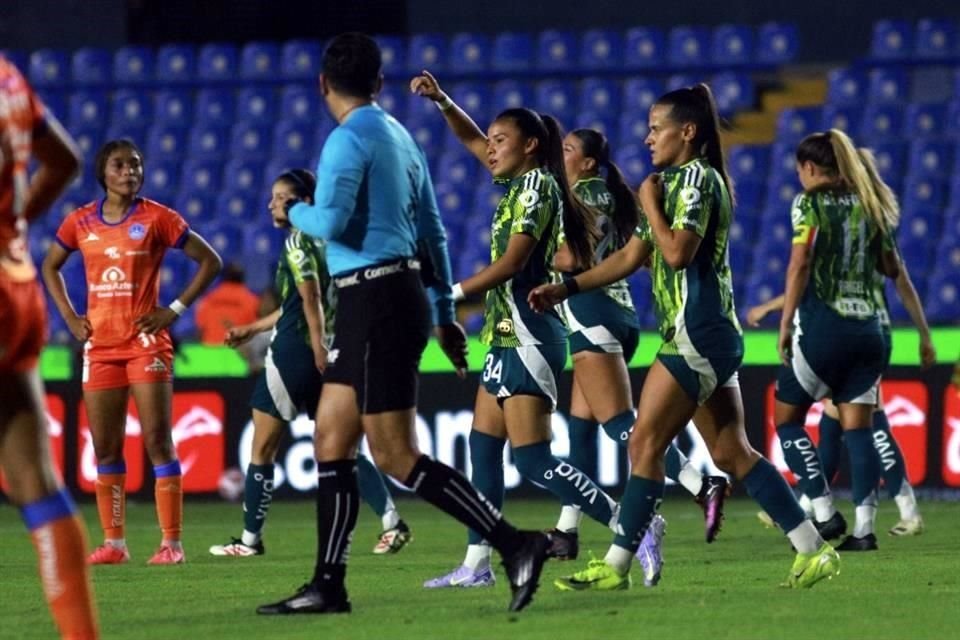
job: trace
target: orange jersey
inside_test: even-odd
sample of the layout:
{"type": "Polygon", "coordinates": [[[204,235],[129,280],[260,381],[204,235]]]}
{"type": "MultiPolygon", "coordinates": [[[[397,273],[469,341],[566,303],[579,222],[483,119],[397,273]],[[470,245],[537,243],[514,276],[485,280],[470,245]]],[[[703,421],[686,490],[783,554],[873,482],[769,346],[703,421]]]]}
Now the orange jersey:
{"type": "Polygon", "coordinates": [[[45,126],[44,107],[17,68],[0,55],[0,277],[21,281],[33,279],[36,274],[26,243],[27,222],[24,216],[24,208],[28,187],[28,163],[31,156],[33,135],[45,126]]]}
{"type": "Polygon", "coordinates": [[[102,215],[103,199],[95,201],[72,212],[65,218],[56,235],[57,242],[69,251],[79,250],[84,262],[88,293],[87,317],[92,327],[88,356],[93,360],[122,359],[144,353],[170,349],[172,345],[167,330],[152,336],[140,335],[134,324],[134,320],[158,307],[158,273],[166,248],[181,248],[188,237],[189,225],[178,213],[156,202],[138,197],[121,222],[112,223],[105,222],[102,215]]]}

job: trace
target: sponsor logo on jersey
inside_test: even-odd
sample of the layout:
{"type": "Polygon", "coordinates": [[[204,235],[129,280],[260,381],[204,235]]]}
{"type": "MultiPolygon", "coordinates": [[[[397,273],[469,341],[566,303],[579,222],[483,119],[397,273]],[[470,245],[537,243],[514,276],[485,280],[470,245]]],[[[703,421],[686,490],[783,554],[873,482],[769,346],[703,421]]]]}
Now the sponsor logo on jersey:
{"type": "Polygon", "coordinates": [[[130,239],[135,240],[140,240],[144,238],[146,234],[146,228],[141,223],[135,223],[130,226],[128,233],[130,239]]]}
{"type": "Polygon", "coordinates": [[[330,349],[327,354],[327,364],[335,364],[339,356],[339,349],[330,349]]]}
{"type": "Polygon", "coordinates": [[[109,266],[102,274],[100,279],[103,284],[89,284],[89,291],[98,295],[98,297],[112,297],[116,295],[132,295],[132,292],[136,285],[127,281],[127,277],[124,271],[116,266],[109,266]]]}
{"type": "Polygon", "coordinates": [[[89,232],[86,238],[80,240],[81,243],[86,242],[99,241],[100,239],[95,233],[91,232],[89,232]]]}
{"type": "Polygon", "coordinates": [[[496,331],[502,335],[513,335],[513,324],[512,320],[508,319],[504,319],[497,323],[496,327],[496,331]]]}
{"type": "Polygon", "coordinates": [[[120,252],[118,248],[113,246],[107,248],[104,252],[106,256],[112,259],[120,259],[120,252]]]}

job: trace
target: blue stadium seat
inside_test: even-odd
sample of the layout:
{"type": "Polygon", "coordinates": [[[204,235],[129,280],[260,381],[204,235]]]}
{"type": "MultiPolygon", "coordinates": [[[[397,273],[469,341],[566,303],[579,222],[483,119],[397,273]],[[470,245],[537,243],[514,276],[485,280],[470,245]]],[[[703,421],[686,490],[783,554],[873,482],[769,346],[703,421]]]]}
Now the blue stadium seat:
{"type": "Polygon", "coordinates": [[[904,208],[940,208],[946,203],[947,188],[945,182],[938,178],[908,175],[905,182],[901,196],[904,208]]]}
{"type": "Polygon", "coordinates": [[[833,128],[840,129],[846,132],[852,132],[856,131],[863,119],[863,106],[860,104],[835,104],[832,103],[824,105],[821,128],[824,130],[833,128]]]}
{"type": "Polygon", "coordinates": [[[272,135],[271,125],[251,122],[239,122],[232,127],[230,134],[229,150],[231,157],[254,158],[262,157],[265,149],[271,149],[272,135]]]}
{"type": "Polygon", "coordinates": [[[70,83],[70,68],[67,54],[63,50],[49,49],[39,49],[30,54],[29,70],[25,72],[32,86],[38,89],[46,87],[61,88],[70,83]]]}
{"type": "Polygon", "coordinates": [[[67,121],[69,129],[94,126],[103,127],[107,124],[109,110],[107,94],[101,89],[75,91],[68,97],[68,112],[67,121]]]}
{"type": "Polygon", "coordinates": [[[753,212],[761,210],[763,206],[767,190],[766,186],[763,181],[752,180],[745,180],[743,181],[735,182],[735,191],[737,202],[738,212],[741,210],[753,212]]]}
{"type": "Polygon", "coordinates": [[[157,124],[180,126],[187,126],[193,122],[193,98],[188,90],[180,89],[165,89],[157,92],[154,99],[154,117],[157,124]]]}
{"type": "Polygon", "coordinates": [[[908,171],[910,175],[937,177],[945,177],[950,174],[953,158],[953,148],[951,143],[934,140],[918,140],[910,144],[909,162],[908,171]]]}
{"type": "Polygon", "coordinates": [[[705,79],[700,76],[701,75],[690,73],[675,73],[668,76],[665,83],[665,91],[668,92],[683,88],[688,88],[705,79]]]}
{"type": "Polygon", "coordinates": [[[197,78],[205,83],[235,83],[238,73],[238,53],[235,45],[227,43],[210,43],[200,47],[197,66],[197,78]]]}
{"type": "Polygon", "coordinates": [[[221,192],[217,197],[215,208],[216,219],[224,221],[233,221],[253,227],[260,227],[264,224],[258,224],[258,219],[269,223],[269,198],[260,198],[254,194],[221,192]]]}
{"type": "Polygon", "coordinates": [[[659,68],[666,59],[666,37],[661,29],[648,27],[631,27],[626,32],[624,47],[624,66],[628,69],[646,69],[659,68]]]}
{"type": "Polygon", "coordinates": [[[298,158],[308,157],[316,151],[313,147],[314,137],[314,129],[311,123],[280,120],[273,129],[272,144],[272,156],[288,156],[298,158]]]}
{"type": "MultiPolygon", "coordinates": [[[[490,251],[488,245],[485,250],[482,242],[475,241],[466,243],[456,261],[456,265],[454,268],[457,274],[457,278],[461,280],[469,277],[475,274],[490,264],[490,251]]],[[[469,241],[474,239],[468,236],[469,241]]]]}
{"type": "Polygon", "coordinates": [[[127,139],[139,146],[145,142],[147,129],[146,125],[140,125],[129,123],[124,123],[112,123],[107,129],[104,135],[104,141],[111,140],[127,139]]]}
{"type": "Polygon", "coordinates": [[[943,220],[943,214],[940,210],[925,208],[913,208],[904,210],[899,226],[898,235],[901,244],[908,240],[920,240],[928,242],[939,237],[943,220]]]}
{"type": "Polygon", "coordinates": [[[921,219],[914,219],[910,228],[906,228],[901,224],[898,234],[898,247],[902,259],[910,271],[924,277],[933,265],[937,254],[936,240],[932,240],[926,236],[909,235],[923,226],[921,219]]]}
{"type": "Polygon", "coordinates": [[[266,80],[273,81],[277,79],[280,73],[281,65],[281,55],[280,48],[277,44],[270,42],[249,42],[243,46],[240,55],[240,74],[242,78],[250,80],[266,80]]]}
{"type": "MultiPolygon", "coordinates": [[[[82,157],[88,158],[93,157],[97,150],[104,142],[105,130],[103,127],[96,125],[87,125],[87,126],[71,128],[71,132],[81,152],[82,157]]],[[[92,168],[85,166],[83,174],[92,175],[92,168]]]]}
{"type": "Polygon", "coordinates": [[[764,213],[765,218],[771,215],[785,219],[790,210],[793,200],[800,190],[800,186],[796,174],[788,176],[771,176],[767,184],[767,195],[764,213]]]}
{"type": "Polygon", "coordinates": [[[232,220],[209,219],[196,225],[198,232],[221,256],[242,256],[244,235],[242,224],[232,220]]]}
{"type": "Polygon", "coordinates": [[[748,212],[738,210],[735,214],[730,227],[730,238],[731,242],[741,243],[745,253],[752,253],[753,248],[756,243],[756,234],[759,230],[760,226],[760,221],[758,216],[748,212]]]}
{"type": "Polygon", "coordinates": [[[899,183],[905,171],[905,166],[904,162],[906,153],[906,149],[905,144],[897,141],[889,141],[867,145],[873,150],[875,157],[878,169],[882,178],[893,187],[894,183],[899,183]]]}
{"type": "Polygon", "coordinates": [[[311,122],[322,116],[320,101],[316,89],[304,84],[287,84],[281,90],[279,118],[283,121],[311,122]]]}
{"type": "MultiPolygon", "coordinates": [[[[277,259],[283,249],[287,233],[272,226],[251,224],[246,226],[244,240],[244,257],[262,263],[268,263],[277,259]]],[[[261,216],[265,219],[267,215],[265,211],[261,216]]]]}
{"type": "Polygon", "coordinates": [[[911,56],[913,48],[913,27],[911,23],[905,20],[880,20],[874,23],[871,42],[871,57],[888,60],[898,60],[907,59],[911,56]]]}
{"type": "Polygon", "coordinates": [[[287,80],[300,80],[316,83],[321,67],[322,50],[319,41],[295,39],[284,42],[281,52],[281,69],[282,77],[287,80]]]}
{"type": "Polygon", "coordinates": [[[767,178],[770,158],[770,146],[752,144],[750,145],[733,145],[728,150],[727,161],[730,173],[738,185],[747,182],[765,183],[767,178]]]}
{"type": "Polygon", "coordinates": [[[489,60],[491,56],[491,43],[489,37],[483,34],[475,33],[461,32],[453,35],[450,41],[449,50],[447,57],[450,67],[459,74],[471,74],[481,72],[487,69],[489,60]]]}
{"type": "Polygon", "coordinates": [[[756,59],[757,63],[772,65],[781,65],[794,61],[799,51],[799,35],[796,25],[786,23],[768,22],[759,27],[757,40],[756,59]]]}
{"type": "Polygon", "coordinates": [[[230,148],[230,129],[222,126],[198,123],[190,129],[188,145],[188,151],[191,157],[198,159],[225,159],[230,148]]]}
{"type": "Polygon", "coordinates": [[[789,199],[783,198],[784,206],[779,209],[775,207],[769,207],[760,222],[760,234],[764,241],[758,250],[770,260],[772,255],[783,261],[783,268],[780,272],[785,273],[786,262],[789,261],[790,248],[793,232],[790,211],[795,192],[789,199]],[[764,250],[768,254],[763,254],[764,250]]]}
{"type": "Polygon", "coordinates": [[[648,115],[644,112],[634,112],[626,111],[621,113],[619,118],[617,139],[619,145],[624,145],[635,144],[643,146],[648,133],[648,115]]]}
{"type": "Polygon", "coordinates": [[[71,58],[71,64],[72,78],[74,85],[88,87],[104,87],[110,85],[112,80],[112,56],[108,50],[96,47],[83,47],[75,51],[71,58]]]}
{"type": "Polygon", "coordinates": [[[694,68],[707,66],[710,62],[710,31],[704,27],[681,25],[671,29],[669,34],[668,57],[669,63],[675,67],[684,68],[694,68]]]}
{"type": "Polygon", "coordinates": [[[232,158],[225,164],[222,182],[224,193],[251,196],[256,194],[261,188],[264,169],[263,163],[256,159],[244,159],[232,158]]]}
{"type": "Polygon", "coordinates": [[[434,118],[419,118],[406,124],[408,130],[414,139],[424,151],[428,158],[441,151],[444,141],[444,135],[447,127],[443,118],[439,118],[434,114],[434,118]]]}
{"type": "Polygon", "coordinates": [[[749,26],[738,24],[722,24],[714,28],[712,35],[711,52],[710,56],[713,63],[722,66],[746,65],[752,62],[754,52],[753,31],[749,26]]]}
{"type": "Polygon", "coordinates": [[[449,93],[453,100],[472,117],[483,130],[495,114],[488,112],[488,106],[491,86],[486,83],[470,82],[461,82],[453,85],[449,88],[449,93]]]}
{"type": "Polygon", "coordinates": [[[192,45],[178,44],[171,44],[158,47],[155,71],[158,86],[180,85],[192,82],[194,78],[196,63],[196,54],[192,45]]]}
{"type": "Polygon", "coordinates": [[[898,105],[880,104],[867,104],[859,130],[859,134],[866,145],[875,142],[899,138],[903,127],[903,111],[898,105]]]}
{"type": "Polygon", "coordinates": [[[180,186],[181,191],[190,190],[199,194],[214,194],[219,190],[223,167],[220,162],[208,160],[198,160],[191,158],[184,163],[181,175],[180,186]]]}
{"type": "Polygon", "coordinates": [[[330,133],[338,124],[331,118],[321,118],[315,126],[314,139],[314,146],[317,151],[317,155],[319,158],[319,151],[322,147],[330,133]]]}
{"type": "Polygon", "coordinates": [[[858,70],[847,68],[832,69],[828,74],[827,102],[834,104],[862,104],[867,100],[868,80],[865,74],[858,70]]]}
{"type": "Polygon", "coordinates": [[[237,95],[236,108],[236,120],[265,124],[271,124],[276,120],[277,100],[277,95],[272,87],[248,87],[241,90],[237,95]]]}
{"type": "Polygon", "coordinates": [[[622,39],[620,33],[611,29],[590,29],[583,33],[581,40],[581,44],[579,60],[580,67],[586,71],[601,69],[614,69],[622,67],[622,39]]]}
{"type": "Polygon", "coordinates": [[[130,125],[140,127],[146,126],[152,119],[153,106],[149,94],[141,90],[135,89],[122,89],[114,92],[111,108],[110,122],[112,126],[119,125],[130,125]]]}
{"type": "Polygon", "coordinates": [[[183,159],[157,160],[151,158],[148,168],[145,172],[145,183],[143,187],[144,195],[156,200],[167,199],[179,190],[180,168],[183,159]]]}
{"type": "Polygon", "coordinates": [[[381,51],[381,56],[383,69],[383,73],[387,75],[403,75],[409,72],[419,72],[423,67],[415,69],[407,66],[407,44],[405,38],[398,36],[376,36],[376,40],[381,51]]]}
{"type": "Polygon", "coordinates": [[[729,242],[729,246],[728,254],[730,267],[733,274],[744,274],[748,273],[751,266],[753,257],[751,250],[751,245],[748,241],[736,240],[731,236],[729,242]]]}
{"type": "Polygon", "coordinates": [[[730,115],[737,111],[751,108],[755,100],[754,85],[749,75],[743,72],[726,72],[714,75],[711,81],[711,88],[714,94],[719,112],[724,115],[730,115]]]}
{"type": "Polygon", "coordinates": [[[154,70],[155,63],[153,49],[144,46],[133,45],[121,47],[116,50],[113,56],[113,82],[119,86],[143,86],[153,84],[155,79],[154,70]]]}
{"type": "Polygon", "coordinates": [[[624,80],[623,86],[622,111],[637,111],[646,114],[655,102],[664,92],[664,85],[659,79],[642,76],[629,77],[624,80]]]}
{"type": "Polygon", "coordinates": [[[445,223],[451,220],[451,235],[459,235],[464,229],[472,211],[474,193],[469,184],[464,182],[456,184],[442,182],[438,182],[436,190],[436,196],[438,208],[445,223]]]}
{"type": "Polygon", "coordinates": [[[614,158],[624,175],[626,182],[634,188],[638,187],[653,169],[649,151],[645,146],[638,144],[624,144],[614,148],[614,158]]]}
{"type": "Polygon", "coordinates": [[[957,320],[960,316],[960,271],[953,270],[949,272],[938,271],[931,275],[928,281],[924,308],[931,323],[955,325],[957,320]]]}
{"type": "Polygon", "coordinates": [[[957,139],[960,132],[960,97],[957,97],[947,104],[945,121],[941,130],[941,135],[945,135],[952,138],[957,139]]]}
{"type": "Polygon", "coordinates": [[[550,30],[544,30],[537,37],[537,65],[539,69],[551,71],[568,71],[576,68],[579,50],[576,34],[572,31],[550,30]]]}
{"type": "Polygon", "coordinates": [[[534,57],[534,39],[529,33],[509,32],[501,32],[494,37],[492,48],[492,69],[501,72],[509,72],[524,71],[532,68],[534,57]]]}
{"type": "Polygon", "coordinates": [[[822,117],[822,109],[818,107],[797,107],[784,109],[780,114],[777,120],[776,133],[777,140],[784,143],[796,143],[809,134],[819,130],[822,117]]]}
{"type": "Polygon", "coordinates": [[[565,124],[572,122],[577,108],[577,92],[573,81],[556,79],[558,80],[546,80],[539,82],[535,85],[535,94],[534,105],[538,111],[548,113],[555,116],[561,122],[565,124]]]}
{"type": "MultiPolygon", "coordinates": [[[[422,120],[423,119],[434,119],[438,116],[436,104],[430,100],[415,94],[397,89],[393,93],[395,102],[400,103],[405,103],[405,114],[404,123],[422,120]]],[[[381,92],[380,97],[382,102],[385,93],[381,92]]]]}
{"type": "Polygon", "coordinates": [[[68,114],[67,95],[65,92],[49,88],[36,91],[48,111],[51,112],[59,119],[65,118],[68,114]]]}
{"type": "Polygon", "coordinates": [[[493,90],[493,94],[491,102],[494,113],[498,113],[506,109],[520,107],[528,107],[534,104],[534,96],[532,87],[530,83],[513,80],[502,80],[494,84],[493,90]]]}
{"type": "Polygon", "coordinates": [[[618,147],[619,122],[616,116],[596,111],[586,110],[578,112],[574,121],[574,128],[586,128],[598,131],[606,136],[612,149],[618,147]]]}
{"type": "Polygon", "coordinates": [[[194,123],[226,127],[233,124],[235,109],[234,95],[230,90],[219,88],[206,88],[198,91],[196,95],[194,123]]]}
{"type": "MultiPolygon", "coordinates": [[[[754,265],[746,285],[746,304],[742,306],[744,310],[757,305],[762,304],[783,293],[785,286],[784,274],[765,271],[757,268],[755,258],[754,265]]],[[[779,317],[775,314],[770,314],[761,325],[768,327],[775,327],[779,321],[779,317]]]]}
{"type": "Polygon", "coordinates": [[[897,103],[904,103],[910,99],[910,79],[908,73],[902,68],[889,67],[870,70],[869,79],[868,99],[872,102],[897,103]]]}
{"type": "Polygon", "coordinates": [[[493,213],[497,207],[500,200],[506,191],[502,186],[489,182],[485,181],[478,186],[474,193],[473,203],[470,216],[469,217],[471,226],[476,229],[481,229],[486,225],[487,229],[486,234],[483,240],[489,245],[489,228],[493,213]]]}
{"type": "MultiPolygon", "coordinates": [[[[949,198],[946,203],[950,207],[946,215],[946,222],[952,221],[951,212],[958,207],[960,207],[960,171],[955,171],[950,179],[949,192],[949,198]]],[[[960,229],[955,229],[956,231],[960,231],[960,229]]]]}
{"type": "Polygon", "coordinates": [[[619,81],[610,78],[598,77],[585,77],[580,84],[580,96],[578,110],[583,111],[591,110],[611,116],[619,114],[621,103],[619,81]]]}
{"type": "Polygon", "coordinates": [[[928,59],[941,59],[956,56],[957,33],[956,26],[952,20],[946,19],[925,18],[918,21],[915,34],[915,46],[914,53],[917,58],[928,59]]]}
{"type": "Polygon", "coordinates": [[[446,62],[448,55],[446,38],[439,34],[416,34],[410,37],[407,61],[408,72],[416,74],[425,69],[433,72],[446,70],[446,62]]]}
{"type": "MultiPolygon", "coordinates": [[[[216,220],[215,209],[215,194],[205,192],[201,192],[191,188],[181,188],[173,203],[173,207],[184,217],[191,226],[198,226],[216,220]]],[[[229,257],[229,253],[225,254],[221,254],[229,257]]],[[[203,236],[209,241],[209,237],[203,236]]]]}

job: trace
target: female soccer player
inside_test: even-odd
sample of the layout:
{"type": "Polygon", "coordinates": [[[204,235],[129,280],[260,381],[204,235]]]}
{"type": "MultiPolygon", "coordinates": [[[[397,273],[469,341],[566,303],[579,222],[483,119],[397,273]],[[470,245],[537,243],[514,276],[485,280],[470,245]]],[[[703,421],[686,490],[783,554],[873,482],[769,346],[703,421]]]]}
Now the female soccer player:
{"type": "Polygon", "coordinates": [[[750,446],[747,440],[737,373],[743,354],[742,334],[734,312],[731,276],[727,255],[733,203],[719,136],[719,120],[712,94],[705,84],[666,93],[650,108],[648,144],[654,165],[661,171],[646,178],[639,192],[645,218],[628,244],[597,266],[562,283],[538,286],[530,293],[529,302],[536,309],[546,309],[572,295],[619,281],[650,259],[652,266],[654,297],[663,343],[647,374],[639,403],[637,420],[630,438],[631,473],[624,496],[617,534],[604,560],[592,560],[586,569],[556,581],[557,588],[568,590],[612,590],[630,587],[630,562],[663,497],[664,453],[670,443],[692,418],[718,466],[740,480],[780,525],[799,552],[787,584],[804,588],[839,571],[839,556],[820,537],[777,470],[750,446]]]}
{"type": "MultiPolygon", "coordinates": [[[[835,406],[850,456],[856,519],[854,531],[837,549],[860,551],[877,549],[874,525],[876,513],[876,485],[880,475],[880,460],[871,431],[876,424],[884,450],[890,446],[889,429],[881,409],[878,378],[889,362],[890,342],[881,325],[887,309],[880,273],[903,281],[902,288],[910,282],[896,252],[893,232],[900,215],[894,192],[879,178],[871,152],[857,150],[843,131],[832,130],[804,138],[797,150],[797,171],[804,189],[793,204],[794,243],[781,323],[780,349],[790,355],[778,377],[775,417],[786,463],[797,476],[800,489],[811,500],[819,528],[827,538],[844,534],[846,522],[833,506],[824,469],[804,430],[806,412],[813,401],[829,396],[835,406]],[[807,286],[812,272],[814,286],[807,286]],[[790,323],[796,326],[795,338],[790,323]]],[[[922,527],[909,484],[903,478],[902,454],[898,477],[890,477],[891,489],[900,499],[914,528],[922,527]]],[[[837,447],[827,417],[826,450],[834,473],[837,447]]],[[[917,325],[927,326],[921,310],[917,325]]],[[[913,303],[920,307],[914,291],[913,303]]]]}
{"type": "Polygon", "coordinates": [[[144,181],[143,155],[130,140],[112,140],[103,145],[95,157],[95,174],[106,196],[71,212],[63,221],[43,265],[43,277],[51,296],[75,338],[84,342],[83,391],[98,467],[96,486],[97,506],[106,541],[87,558],[91,564],[116,564],[128,562],[130,557],[124,537],[125,503],[125,466],[123,451],[128,397],[132,395],[137,407],[147,453],[156,478],[155,495],[162,542],[149,564],[178,564],[185,561],[181,540],[183,499],[180,467],[172,441],[171,420],[173,349],[167,329],[216,277],[222,265],[219,257],[176,211],[138,195],[144,181]],[[158,270],[167,248],[180,248],[200,267],[184,291],[168,307],[158,307],[158,270]],[[71,252],[79,250],[83,258],[88,286],[87,315],[78,315],[69,299],[60,270],[71,252]]]}
{"type": "MultiPolygon", "coordinates": [[[[236,348],[260,333],[273,331],[264,367],[259,374],[251,401],[254,430],[251,458],[246,474],[243,509],[244,528],[241,537],[222,545],[214,545],[208,550],[215,556],[247,557],[265,554],[262,531],[272,500],[275,460],[286,425],[302,410],[314,417],[320,396],[334,322],[335,302],[326,261],[324,245],[290,226],[286,210],[290,202],[301,201],[312,204],[316,183],[314,173],[304,169],[293,169],[282,174],[274,181],[269,207],[273,226],[290,230],[276,272],[275,287],[281,305],[274,312],[252,323],[229,329],[224,342],[236,348]]],[[[358,472],[361,495],[382,518],[384,529],[374,550],[376,554],[397,553],[411,538],[410,530],[399,516],[380,474],[367,458],[358,456],[358,472]]]]}
{"type": "MultiPolygon", "coordinates": [[[[556,379],[566,360],[566,328],[556,311],[541,315],[531,313],[525,302],[527,293],[536,285],[548,282],[563,228],[571,262],[586,266],[593,261],[595,219],[569,190],[563,165],[562,142],[557,122],[528,109],[510,109],[496,116],[486,135],[442,90],[434,77],[426,71],[411,81],[411,91],[435,102],[458,138],[508,189],[494,213],[491,234],[491,265],[454,287],[454,299],[486,293],[485,320],[480,339],[490,346],[476,399],[474,421],[469,440],[473,484],[499,509],[503,501],[503,447],[509,437],[518,469],[524,477],[550,490],[565,503],[576,505],[595,520],[615,528],[617,504],[575,467],[554,457],[550,450],[550,416],[556,405],[556,379]]],[[[472,530],[464,564],[449,574],[424,583],[426,587],[487,586],[495,582],[490,566],[491,548],[472,530]]]]}

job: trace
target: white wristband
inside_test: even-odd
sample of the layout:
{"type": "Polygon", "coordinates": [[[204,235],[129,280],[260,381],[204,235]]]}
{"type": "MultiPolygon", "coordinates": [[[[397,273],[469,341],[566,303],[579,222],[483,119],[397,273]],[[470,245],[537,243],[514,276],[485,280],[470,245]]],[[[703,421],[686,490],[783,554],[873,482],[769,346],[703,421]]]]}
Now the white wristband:
{"type": "Polygon", "coordinates": [[[443,99],[435,103],[438,109],[442,112],[444,112],[452,108],[454,104],[450,97],[445,95],[443,99]]]}
{"type": "Polygon", "coordinates": [[[465,296],[461,283],[457,282],[452,286],[452,290],[453,300],[456,302],[464,300],[465,296]]]}
{"type": "Polygon", "coordinates": [[[187,310],[187,306],[182,303],[179,299],[176,299],[170,303],[168,308],[175,313],[178,317],[182,315],[187,310]]]}

